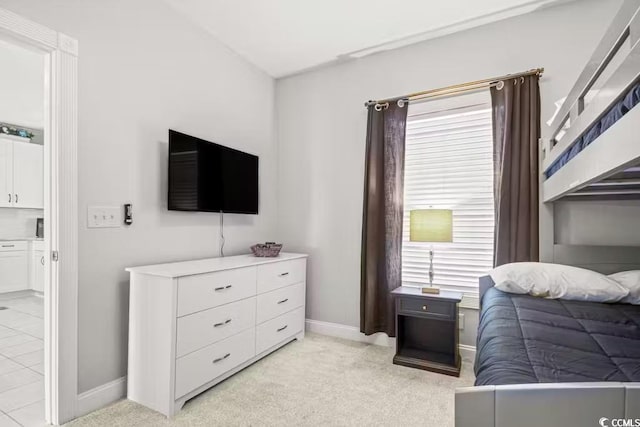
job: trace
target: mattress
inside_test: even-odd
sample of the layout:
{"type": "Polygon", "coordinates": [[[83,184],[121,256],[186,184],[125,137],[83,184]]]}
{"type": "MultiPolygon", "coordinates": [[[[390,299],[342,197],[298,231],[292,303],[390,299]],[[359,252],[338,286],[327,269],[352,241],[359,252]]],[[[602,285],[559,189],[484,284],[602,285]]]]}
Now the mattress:
{"type": "Polygon", "coordinates": [[[491,287],[483,295],[478,334],[475,369],[476,385],[496,385],[557,382],[640,381],[640,306],[625,304],[610,304],[556,300],[504,293],[491,287]]]}
{"type": "Polygon", "coordinates": [[[546,178],[549,178],[576,156],[629,111],[640,103],[640,82],[637,82],[616,102],[608,109],[604,115],[591,126],[578,138],[569,147],[545,172],[546,178]]]}

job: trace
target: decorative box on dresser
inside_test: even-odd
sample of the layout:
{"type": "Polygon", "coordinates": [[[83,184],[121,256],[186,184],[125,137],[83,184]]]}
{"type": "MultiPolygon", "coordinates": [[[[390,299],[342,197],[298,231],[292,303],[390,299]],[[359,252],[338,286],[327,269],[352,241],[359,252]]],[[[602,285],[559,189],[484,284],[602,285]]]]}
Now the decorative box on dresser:
{"type": "Polygon", "coordinates": [[[304,338],[305,310],[306,254],[281,253],[277,258],[257,258],[251,255],[244,255],[129,268],[130,276],[129,348],[128,367],[128,398],[170,417],[180,410],[187,400],[202,392],[293,340],[304,338]]]}

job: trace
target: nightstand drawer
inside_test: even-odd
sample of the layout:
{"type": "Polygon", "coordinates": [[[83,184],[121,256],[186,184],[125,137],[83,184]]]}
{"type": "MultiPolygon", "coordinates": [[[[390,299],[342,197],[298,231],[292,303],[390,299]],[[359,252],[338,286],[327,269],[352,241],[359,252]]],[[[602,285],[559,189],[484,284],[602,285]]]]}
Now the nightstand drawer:
{"type": "Polygon", "coordinates": [[[413,298],[399,297],[399,314],[420,315],[425,317],[429,317],[443,319],[449,319],[454,320],[455,312],[455,303],[441,301],[431,300],[424,298],[413,298]]]}

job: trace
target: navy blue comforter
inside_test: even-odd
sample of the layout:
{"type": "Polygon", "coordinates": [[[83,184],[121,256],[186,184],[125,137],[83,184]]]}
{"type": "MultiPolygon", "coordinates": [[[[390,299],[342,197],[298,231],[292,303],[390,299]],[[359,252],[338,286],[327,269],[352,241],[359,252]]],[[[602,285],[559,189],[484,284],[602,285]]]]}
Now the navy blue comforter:
{"type": "Polygon", "coordinates": [[[640,306],[625,304],[608,304],[544,299],[525,295],[506,294],[492,287],[483,296],[478,335],[475,369],[476,375],[476,385],[491,385],[557,382],[640,381],[640,306]]]}

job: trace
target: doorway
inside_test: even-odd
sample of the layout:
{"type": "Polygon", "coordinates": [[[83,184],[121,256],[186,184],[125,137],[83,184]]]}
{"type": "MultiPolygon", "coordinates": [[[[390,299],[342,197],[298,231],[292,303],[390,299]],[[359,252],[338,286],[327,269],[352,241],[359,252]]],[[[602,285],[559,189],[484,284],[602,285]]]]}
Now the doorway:
{"type": "Polygon", "coordinates": [[[42,52],[24,47],[9,40],[0,39],[0,93],[5,94],[0,100],[0,195],[0,253],[0,425],[39,426],[45,424],[44,338],[45,268],[47,261],[44,254],[46,245],[44,201],[45,87],[45,58],[42,52]]]}
{"type": "Polygon", "coordinates": [[[77,398],[77,234],[78,230],[77,185],[77,40],[31,21],[4,9],[0,9],[0,61],[14,58],[3,65],[6,70],[14,69],[14,77],[0,76],[14,85],[5,90],[0,106],[0,425],[28,425],[60,424],[75,418],[77,398]]]}

